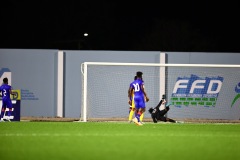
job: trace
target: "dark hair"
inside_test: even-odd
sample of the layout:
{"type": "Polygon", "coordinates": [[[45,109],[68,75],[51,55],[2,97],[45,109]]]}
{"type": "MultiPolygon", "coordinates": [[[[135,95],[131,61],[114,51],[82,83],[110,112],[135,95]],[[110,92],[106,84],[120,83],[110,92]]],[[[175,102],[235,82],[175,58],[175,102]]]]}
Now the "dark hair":
{"type": "Polygon", "coordinates": [[[162,96],[162,99],[166,99],[166,95],[164,93],[162,96]]]}
{"type": "Polygon", "coordinates": [[[4,83],[8,83],[8,78],[4,78],[3,81],[4,83]]]}
{"type": "Polygon", "coordinates": [[[137,77],[142,77],[143,73],[140,71],[139,70],[136,74],[137,77]]]}
{"type": "Polygon", "coordinates": [[[154,109],[152,107],[148,110],[151,115],[154,109]]]}

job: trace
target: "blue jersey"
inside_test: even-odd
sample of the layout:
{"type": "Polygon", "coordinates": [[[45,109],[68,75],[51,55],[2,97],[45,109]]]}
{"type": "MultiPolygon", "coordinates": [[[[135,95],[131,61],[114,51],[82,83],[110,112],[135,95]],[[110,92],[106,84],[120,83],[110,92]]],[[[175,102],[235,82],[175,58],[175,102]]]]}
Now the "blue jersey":
{"type": "Polygon", "coordinates": [[[4,85],[0,86],[0,90],[2,94],[2,99],[5,100],[10,100],[10,90],[12,90],[12,87],[11,86],[7,84],[2,84],[4,85]]]}
{"type": "Polygon", "coordinates": [[[12,108],[12,104],[10,96],[10,90],[12,90],[12,87],[11,86],[7,84],[2,84],[4,85],[0,86],[0,91],[2,94],[2,103],[3,101],[2,106],[2,108],[7,108],[5,107],[12,108]]]}
{"type": "Polygon", "coordinates": [[[131,88],[134,89],[134,103],[136,108],[145,108],[145,103],[144,94],[141,87],[142,85],[143,87],[144,83],[141,79],[136,79],[138,80],[134,80],[130,85],[131,88]]]}

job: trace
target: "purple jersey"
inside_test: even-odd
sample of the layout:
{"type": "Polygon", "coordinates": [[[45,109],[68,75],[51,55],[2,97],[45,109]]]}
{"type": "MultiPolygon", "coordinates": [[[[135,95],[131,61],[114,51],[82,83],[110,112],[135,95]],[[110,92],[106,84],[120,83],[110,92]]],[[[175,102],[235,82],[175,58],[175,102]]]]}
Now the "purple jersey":
{"type": "Polygon", "coordinates": [[[5,100],[9,100],[10,98],[10,90],[13,88],[11,86],[7,84],[2,84],[4,85],[0,86],[0,90],[2,94],[2,99],[5,100]]]}
{"type": "Polygon", "coordinates": [[[7,108],[12,108],[12,104],[10,96],[10,90],[12,90],[12,87],[11,86],[7,84],[2,84],[4,85],[0,86],[0,91],[2,94],[2,103],[3,101],[2,107],[4,108],[9,107],[7,108]]]}
{"type": "Polygon", "coordinates": [[[134,103],[136,108],[145,108],[145,105],[144,94],[141,87],[142,85],[143,87],[144,83],[141,79],[136,79],[138,80],[134,80],[130,85],[131,88],[134,89],[134,103]]]}

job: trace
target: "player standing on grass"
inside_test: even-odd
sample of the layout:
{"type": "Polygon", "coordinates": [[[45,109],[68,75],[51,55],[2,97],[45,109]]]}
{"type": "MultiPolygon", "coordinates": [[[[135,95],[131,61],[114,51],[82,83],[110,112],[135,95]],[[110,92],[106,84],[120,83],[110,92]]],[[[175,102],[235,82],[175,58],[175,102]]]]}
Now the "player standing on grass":
{"type": "MultiPolygon", "coordinates": [[[[129,123],[131,123],[133,118],[133,114],[135,113],[135,108],[134,99],[134,91],[132,91],[133,93],[131,93],[131,97],[130,97],[128,102],[130,106],[129,109],[129,119],[128,117],[129,123]]],[[[140,117],[140,121],[142,122],[143,121],[144,113],[142,113],[140,117]]],[[[137,76],[135,76],[134,79],[135,81],[137,78],[137,76]]]]}
{"type": "Polygon", "coordinates": [[[3,118],[5,113],[6,107],[9,108],[8,115],[7,119],[6,120],[10,122],[10,118],[12,110],[12,102],[10,96],[10,94],[15,95],[12,92],[12,88],[9,84],[8,86],[8,78],[4,78],[3,80],[3,84],[0,87],[0,92],[2,96],[2,108],[0,118],[0,122],[4,122],[3,118]]]}
{"type": "Polygon", "coordinates": [[[136,75],[137,77],[137,79],[133,81],[130,85],[128,92],[129,102],[129,104],[132,104],[132,101],[134,101],[135,109],[135,117],[132,121],[138,125],[142,125],[141,120],[140,122],[140,117],[145,110],[145,99],[147,103],[149,100],[149,98],[148,98],[144,88],[144,83],[142,79],[142,77],[143,73],[139,71],[136,75]],[[134,93],[134,98],[131,100],[132,93],[134,93]]]}

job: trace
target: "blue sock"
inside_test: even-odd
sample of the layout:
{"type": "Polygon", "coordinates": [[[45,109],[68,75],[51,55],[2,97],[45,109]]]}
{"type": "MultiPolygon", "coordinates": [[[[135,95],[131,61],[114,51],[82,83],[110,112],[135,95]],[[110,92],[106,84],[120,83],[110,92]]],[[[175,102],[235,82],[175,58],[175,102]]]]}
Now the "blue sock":
{"type": "Polygon", "coordinates": [[[4,115],[5,110],[2,109],[1,111],[1,115],[0,118],[2,119],[4,115]]]}
{"type": "Polygon", "coordinates": [[[12,110],[12,109],[9,108],[8,114],[7,114],[10,118],[12,110]]]}
{"type": "Polygon", "coordinates": [[[139,122],[140,122],[140,118],[141,114],[138,113],[136,116],[136,117],[138,121],[139,122]]]}

